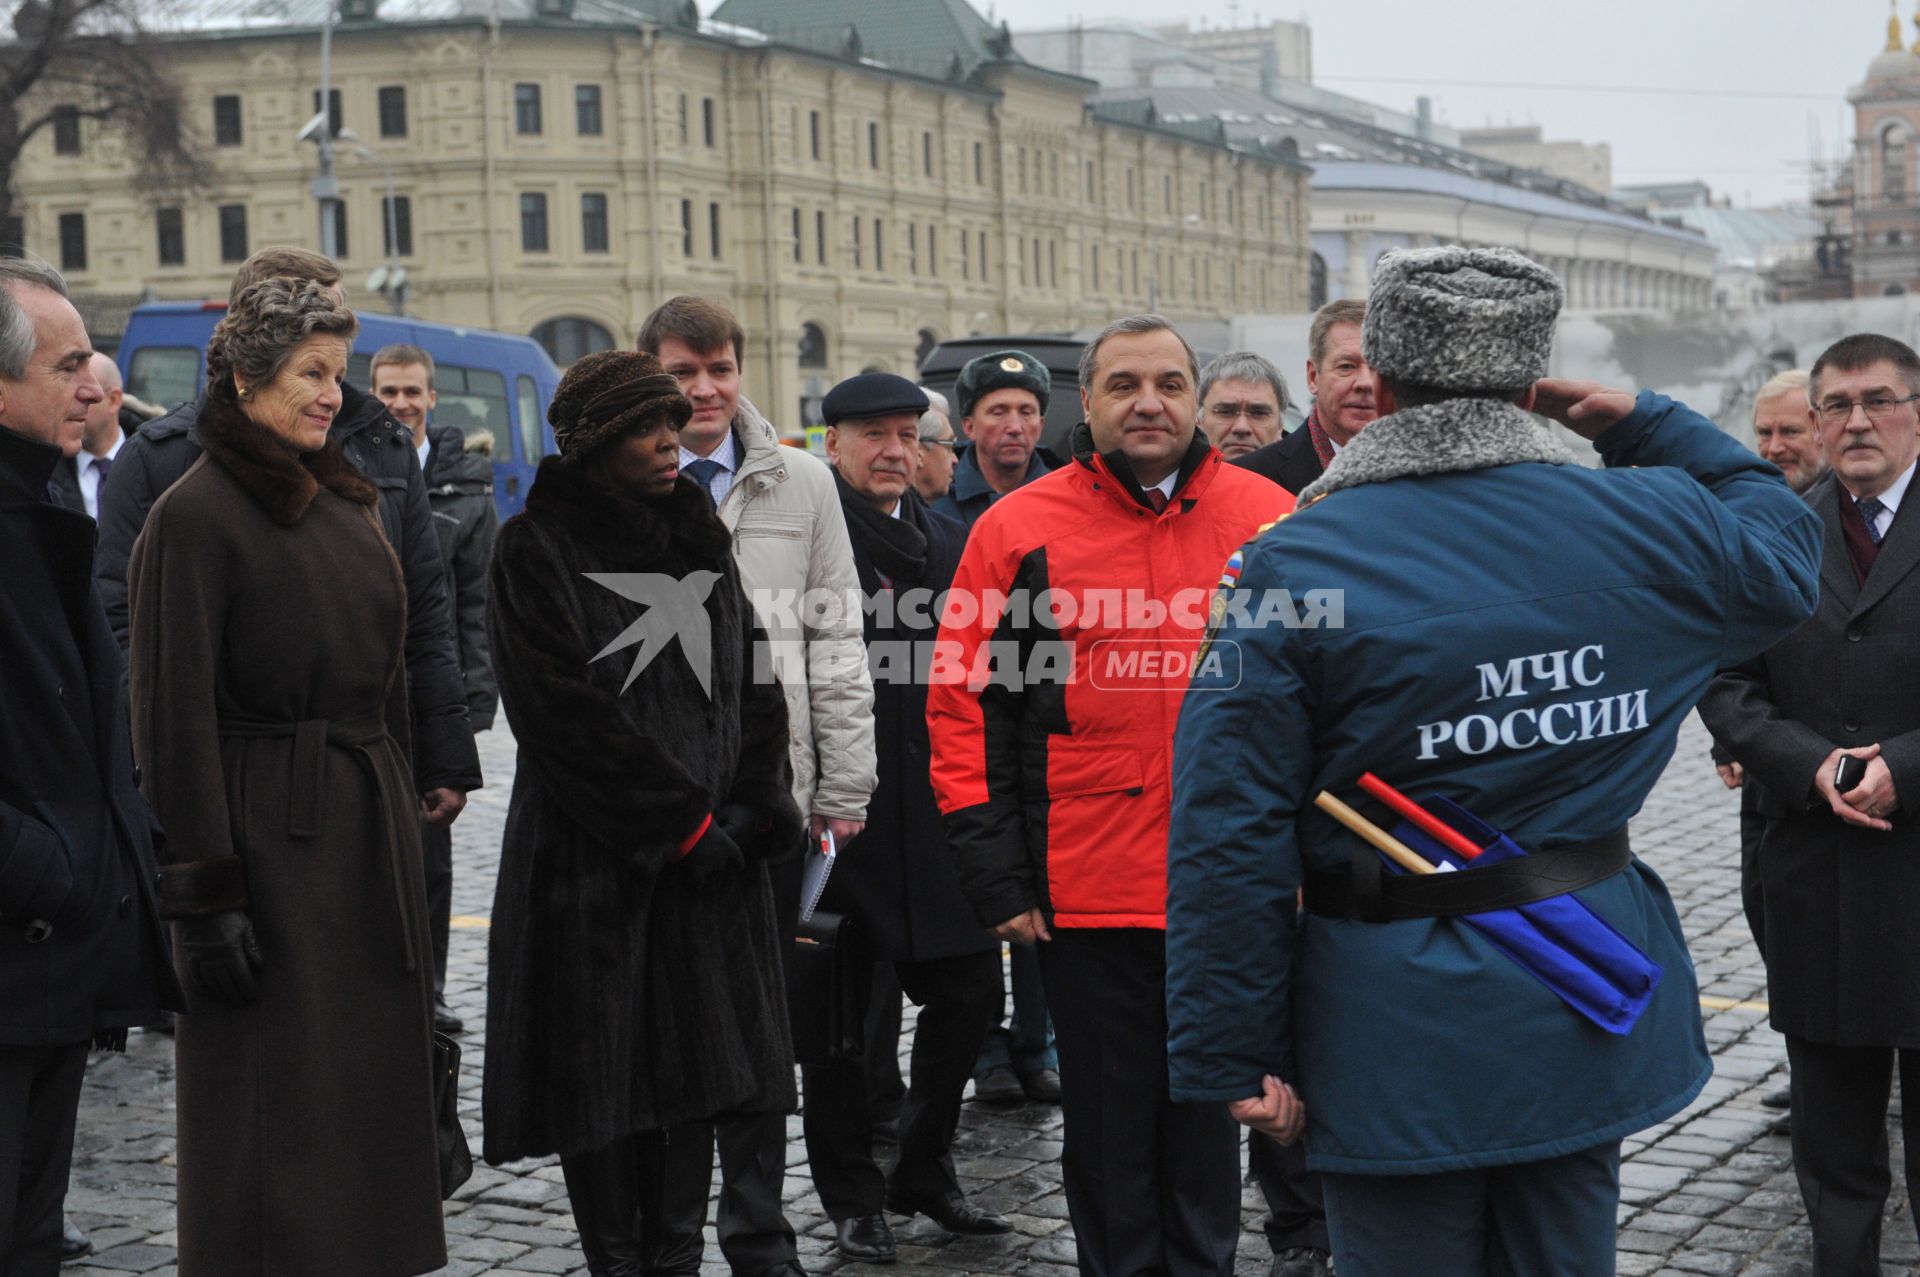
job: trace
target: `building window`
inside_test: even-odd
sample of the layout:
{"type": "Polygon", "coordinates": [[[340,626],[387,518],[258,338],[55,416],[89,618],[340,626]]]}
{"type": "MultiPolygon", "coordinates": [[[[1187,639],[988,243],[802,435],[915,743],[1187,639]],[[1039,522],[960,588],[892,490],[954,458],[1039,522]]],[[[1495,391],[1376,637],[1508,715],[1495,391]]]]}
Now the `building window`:
{"type": "Polygon", "coordinates": [[[395,196],[390,199],[382,197],[383,240],[387,256],[409,256],[413,254],[410,196],[395,196]]]}
{"type": "Polygon", "coordinates": [[[682,251],[683,257],[691,258],[694,250],[693,241],[693,205],[691,200],[684,199],[680,200],[680,215],[682,234],[682,251]]]}
{"type": "Polygon", "coordinates": [[[923,366],[934,348],[938,345],[938,336],[930,329],[924,328],[918,331],[915,348],[915,360],[916,368],[923,366]]]}
{"type": "Polygon", "coordinates": [[[1040,284],[1042,277],[1041,241],[1037,237],[1032,240],[1033,272],[1033,282],[1036,287],[1040,284]]]}
{"type": "Polygon", "coordinates": [[[797,207],[791,209],[792,251],[793,261],[797,264],[804,262],[803,226],[803,212],[797,207]]]}
{"type": "Polygon", "coordinates": [[[859,216],[851,218],[851,245],[853,265],[857,270],[862,267],[861,223],[859,216]]]}
{"type": "Polygon", "coordinates": [[[1089,289],[1098,292],[1100,286],[1100,247],[1096,244],[1090,246],[1089,289]]]}
{"type": "Polygon", "coordinates": [[[185,264],[183,213],[178,206],[156,209],[156,223],[158,262],[160,266],[178,266],[185,264]]]}
{"type": "MultiPolygon", "coordinates": [[[[612,334],[598,322],[578,317],[562,317],[543,322],[532,330],[531,336],[544,348],[556,364],[564,367],[589,354],[612,349],[616,344],[612,334]]],[[[523,414],[534,418],[537,424],[537,411],[529,412],[523,403],[523,414]]],[[[534,432],[536,438],[539,432],[536,424],[534,432]]]]}
{"type": "Polygon", "coordinates": [[[0,257],[17,258],[24,255],[24,223],[21,217],[9,215],[0,221],[0,257]]]}
{"type": "Polygon", "coordinates": [[[381,86],[377,91],[378,124],[380,136],[384,138],[407,137],[408,129],[405,86],[381,86]]]}
{"type": "Polygon", "coordinates": [[[976,141],[973,145],[973,160],[976,185],[984,186],[985,182],[984,175],[984,148],[981,142],[976,141]]]}
{"type": "Polygon", "coordinates": [[[576,85],[575,97],[576,115],[576,132],[582,136],[599,136],[603,134],[602,102],[601,86],[594,84],[576,85]]]}
{"type": "Polygon", "coordinates": [[[874,218],[873,223],[873,245],[875,269],[883,271],[886,269],[886,258],[884,249],[883,224],[881,218],[874,218]]]}
{"type": "Polygon", "coordinates": [[[979,277],[983,282],[989,278],[989,263],[988,240],[987,231],[979,231],[979,277]]]}
{"type": "Polygon", "coordinates": [[[544,193],[530,192],[519,195],[522,250],[529,253],[545,253],[550,251],[547,198],[544,193]]]}
{"type": "Polygon", "coordinates": [[[708,212],[710,256],[716,260],[723,258],[722,243],[721,207],[717,202],[709,202],[708,212]]]}
{"type": "Polygon", "coordinates": [[[540,135],[543,131],[540,85],[533,83],[517,83],[514,87],[516,132],[522,135],[540,135]]]}
{"type": "Polygon", "coordinates": [[[682,92],[678,97],[679,142],[683,147],[689,143],[689,107],[688,96],[682,92]]]}
{"type": "Polygon", "coordinates": [[[218,95],[213,99],[214,115],[214,132],[216,144],[222,146],[238,146],[243,142],[241,99],[238,95],[218,95]]]}
{"type": "Polygon", "coordinates": [[[217,212],[222,262],[244,262],[248,255],[247,209],[243,204],[220,205],[217,212]]]}
{"type": "Polygon", "coordinates": [[[1088,160],[1085,167],[1086,183],[1086,198],[1089,203],[1097,203],[1096,188],[1096,167],[1094,161],[1088,160]]]}
{"type": "Polygon", "coordinates": [[[1019,148],[1017,152],[1017,191],[1024,194],[1027,187],[1027,157],[1025,148],[1019,148]]]}
{"type": "Polygon", "coordinates": [[[805,369],[825,369],[828,365],[828,353],[826,337],[823,330],[816,324],[809,322],[802,325],[798,348],[798,367],[805,369]]]}
{"type": "MultiPolygon", "coordinates": [[[[332,87],[327,94],[327,107],[328,125],[331,135],[337,136],[344,126],[344,118],[341,89],[332,87]]],[[[321,93],[319,89],[315,89],[312,94],[312,109],[317,116],[321,109],[321,93]]]]}
{"type": "Polygon", "coordinates": [[[821,116],[819,110],[809,110],[809,133],[810,155],[813,160],[821,160],[821,116]]]}
{"type": "Polygon", "coordinates": [[[85,215],[77,212],[59,214],[58,228],[61,268],[68,271],[85,271],[87,267],[87,253],[85,215]]]}
{"type": "Polygon", "coordinates": [[[870,167],[877,170],[881,167],[880,148],[880,127],[878,123],[870,121],[868,125],[868,143],[870,167]]]}
{"type": "Polygon", "coordinates": [[[78,155],[81,149],[79,109],[72,106],[61,106],[54,109],[52,121],[55,153],[63,155],[78,155]]]}
{"type": "Polygon", "coordinates": [[[929,225],[927,231],[927,254],[929,273],[936,278],[939,274],[939,260],[937,246],[937,231],[933,225],[929,225]]]}
{"type": "Polygon", "coordinates": [[[823,210],[816,210],[815,217],[816,251],[816,259],[818,264],[823,266],[827,264],[827,213],[823,210]]]}
{"type": "Polygon", "coordinates": [[[331,255],[337,259],[343,259],[349,256],[347,207],[344,200],[336,199],[324,206],[331,209],[334,247],[331,255]]]}
{"type": "Polygon", "coordinates": [[[918,263],[918,242],[917,227],[915,223],[909,222],[907,229],[907,244],[909,260],[908,266],[909,274],[917,274],[919,270],[918,263]]]}
{"type": "Polygon", "coordinates": [[[603,253],[610,251],[610,233],[608,199],[605,193],[582,193],[581,201],[582,250],[586,252],[603,253]]]}
{"type": "Polygon", "coordinates": [[[930,178],[934,175],[933,154],[933,134],[929,131],[925,131],[922,136],[923,148],[923,175],[930,178]]]}
{"type": "Polygon", "coordinates": [[[702,119],[703,143],[708,148],[715,148],[717,144],[716,117],[716,106],[713,97],[702,98],[702,119]]]}

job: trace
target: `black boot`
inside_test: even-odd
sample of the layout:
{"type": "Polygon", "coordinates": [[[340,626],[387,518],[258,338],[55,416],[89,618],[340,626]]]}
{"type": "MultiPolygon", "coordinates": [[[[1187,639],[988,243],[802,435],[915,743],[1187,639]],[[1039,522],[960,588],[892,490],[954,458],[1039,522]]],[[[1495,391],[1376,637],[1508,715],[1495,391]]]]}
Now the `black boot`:
{"type": "Polygon", "coordinates": [[[648,1270],[642,1264],[639,1228],[641,1212],[639,1162],[641,1151],[632,1138],[587,1153],[561,1157],[561,1167],[591,1277],[639,1277],[648,1270]]]}
{"type": "Polygon", "coordinates": [[[712,1154],[706,1151],[703,1161],[677,1154],[704,1152],[711,1145],[682,1133],[677,1148],[671,1131],[638,1138],[643,1203],[640,1224],[641,1272],[649,1277],[698,1277],[704,1256],[704,1228],[708,1213],[708,1192],[712,1176],[712,1154]]]}

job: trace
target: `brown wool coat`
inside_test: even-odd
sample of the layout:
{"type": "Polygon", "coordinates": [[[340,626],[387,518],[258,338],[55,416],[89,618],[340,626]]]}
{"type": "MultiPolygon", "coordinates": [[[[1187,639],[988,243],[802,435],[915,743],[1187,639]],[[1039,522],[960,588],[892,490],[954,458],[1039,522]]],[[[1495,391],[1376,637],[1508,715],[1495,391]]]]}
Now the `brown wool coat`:
{"type": "Polygon", "coordinates": [[[168,833],[161,879],[162,912],[175,918],[245,907],[264,956],[258,1002],[235,1008],[199,994],[183,968],[191,1011],[177,1026],[179,1269],[183,1277],[398,1277],[445,1264],[430,1074],[430,979],[417,813],[406,757],[405,594],[399,570],[371,509],[377,493],[331,446],[300,458],[234,410],[210,404],[197,425],[207,454],[156,503],[130,560],[133,735],[147,793],[168,833]]]}

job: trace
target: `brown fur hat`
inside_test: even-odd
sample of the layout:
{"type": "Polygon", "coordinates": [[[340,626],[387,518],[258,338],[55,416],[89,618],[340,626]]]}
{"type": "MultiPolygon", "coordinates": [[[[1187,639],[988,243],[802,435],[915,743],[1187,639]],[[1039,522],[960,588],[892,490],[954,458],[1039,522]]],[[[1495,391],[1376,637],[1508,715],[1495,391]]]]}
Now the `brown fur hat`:
{"type": "Polygon", "coordinates": [[[585,356],[570,366],[560,383],[547,413],[559,453],[569,462],[579,463],[626,433],[646,431],[660,424],[671,424],[675,431],[685,426],[692,414],[692,406],[654,356],[643,353],[609,350],[585,356]]]}

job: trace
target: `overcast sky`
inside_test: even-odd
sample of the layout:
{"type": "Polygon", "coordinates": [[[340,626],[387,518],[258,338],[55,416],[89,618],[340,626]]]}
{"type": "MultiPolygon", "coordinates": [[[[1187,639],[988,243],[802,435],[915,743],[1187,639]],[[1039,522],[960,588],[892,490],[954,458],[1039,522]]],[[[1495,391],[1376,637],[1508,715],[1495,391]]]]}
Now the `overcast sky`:
{"type": "MultiPolygon", "coordinates": [[[[1805,200],[1816,137],[1828,161],[1852,128],[1846,93],[1886,43],[1887,0],[1627,0],[1574,4],[1558,0],[1312,0],[1239,0],[1239,24],[1278,18],[1307,21],[1312,29],[1315,80],[1325,87],[1406,110],[1420,93],[1432,96],[1439,120],[1457,127],[1538,122],[1548,137],[1611,143],[1615,182],[1702,179],[1738,204],[1805,200]],[[1553,86],[1604,86],[1607,92],[1553,86]]],[[[1008,17],[1016,31],[1109,18],[1233,25],[1228,0],[995,0],[994,18],[1008,17]]],[[[1913,0],[1899,0],[1907,45],[1916,40],[1913,0]]]]}

